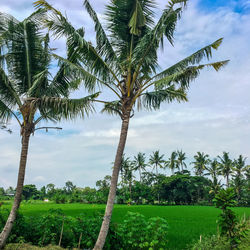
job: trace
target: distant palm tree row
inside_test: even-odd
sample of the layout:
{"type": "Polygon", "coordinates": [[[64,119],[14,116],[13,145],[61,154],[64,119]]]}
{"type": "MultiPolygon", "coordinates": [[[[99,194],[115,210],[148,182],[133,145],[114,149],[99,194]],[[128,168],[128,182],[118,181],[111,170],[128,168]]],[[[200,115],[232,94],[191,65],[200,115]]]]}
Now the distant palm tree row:
{"type": "MultiPolygon", "coordinates": [[[[222,186],[219,176],[225,177],[226,187],[229,187],[230,181],[230,177],[234,177],[234,183],[237,187],[238,193],[240,192],[241,180],[243,175],[249,172],[249,165],[246,165],[246,158],[241,155],[236,159],[231,159],[228,152],[223,152],[222,156],[218,156],[214,159],[210,159],[208,154],[206,154],[203,152],[198,152],[194,157],[194,161],[189,164],[193,166],[195,176],[208,176],[211,178],[213,185],[213,191],[216,193],[218,189],[222,186]]],[[[188,167],[185,161],[187,158],[186,153],[181,150],[173,151],[168,159],[164,159],[164,154],[160,154],[159,150],[153,152],[149,157],[149,161],[146,163],[146,157],[145,153],[139,152],[131,161],[129,157],[124,156],[121,165],[121,173],[122,179],[125,175],[125,178],[129,176],[131,177],[133,171],[138,171],[140,180],[141,183],[142,176],[142,172],[146,172],[146,167],[150,167],[157,176],[159,173],[158,169],[170,169],[173,176],[176,169],[178,173],[184,174],[190,172],[183,169],[188,167]]]]}

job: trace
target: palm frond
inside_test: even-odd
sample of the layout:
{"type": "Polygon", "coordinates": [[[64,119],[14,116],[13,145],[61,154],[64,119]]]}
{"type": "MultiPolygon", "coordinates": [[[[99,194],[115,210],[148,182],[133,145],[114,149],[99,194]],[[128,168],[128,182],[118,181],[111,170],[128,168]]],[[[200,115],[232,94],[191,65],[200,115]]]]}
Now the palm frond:
{"type": "Polygon", "coordinates": [[[140,30],[144,25],[145,27],[146,19],[144,15],[142,7],[139,1],[137,0],[135,0],[134,3],[134,8],[133,13],[129,22],[130,33],[134,35],[140,35],[140,30]]]}
{"type": "Polygon", "coordinates": [[[24,20],[28,21],[27,20],[32,22],[41,27],[43,26],[43,22],[46,17],[46,10],[41,8],[39,9],[38,9],[34,12],[28,17],[23,20],[26,21],[24,20]]]}
{"type": "Polygon", "coordinates": [[[47,97],[37,98],[32,101],[32,104],[37,108],[43,113],[52,113],[54,118],[55,116],[57,120],[64,119],[73,119],[77,117],[83,117],[88,116],[90,112],[94,112],[94,108],[93,104],[94,100],[98,97],[99,93],[99,92],[94,94],[78,99],[73,99],[54,97],[47,97]]]}
{"type": "Polygon", "coordinates": [[[95,23],[96,39],[97,45],[96,49],[99,55],[104,57],[105,58],[105,62],[109,64],[112,64],[112,67],[116,68],[116,71],[120,72],[121,68],[117,56],[109,40],[102,26],[101,22],[100,22],[96,13],[90,4],[88,0],[84,0],[84,5],[88,13],[94,22],[95,23]]]}
{"type": "Polygon", "coordinates": [[[216,49],[216,51],[222,42],[223,38],[220,38],[211,44],[197,51],[196,52],[177,63],[170,67],[153,77],[154,78],[159,79],[168,75],[170,75],[181,70],[185,69],[187,66],[200,63],[203,58],[206,57],[208,60],[211,59],[212,55],[212,49],[216,49]]]}
{"type": "Polygon", "coordinates": [[[151,0],[113,0],[107,5],[105,14],[108,22],[108,26],[107,27],[110,33],[111,41],[112,44],[116,50],[119,60],[122,64],[126,63],[131,45],[132,41],[134,48],[136,45],[154,23],[154,14],[151,7],[155,6],[155,1],[151,0]],[[138,28],[139,28],[140,32],[140,36],[134,36],[132,33],[138,33],[138,28]],[[135,30],[131,33],[132,22],[135,30]],[[141,27],[138,27],[138,18],[139,17],[140,22],[139,22],[141,27]],[[138,8],[142,10],[138,15],[138,8]],[[136,5],[137,7],[137,15],[136,12],[136,5]]]}
{"type": "Polygon", "coordinates": [[[46,21],[46,25],[53,34],[55,38],[59,38],[59,37],[63,36],[67,37],[68,41],[68,47],[71,43],[75,48],[77,45],[79,54],[82,58],[82,62],[86,65],[85,66],[88,70],[104,80],[104,81],[108,81],[112,78],[115,78],[119,83],[119,81],[110,65],[107,64],[100,55],[91,44],[85,40],[83,35],[75,29],[67,19],[67,18],[63,16],[61,12],[60,12],[54,8],[44,0],[40,0],[35,2],[34,4],[36,8],[40,7],[41,8],[45,8],[50,13],[49,17],[46,21]]]}
{"type": "MultiPolygon", "coordinates": [[[[57,72],[46,89],[46,96],[58,96],[68,97],[71,90],[75,90],[79,88],[81,82],[82,82],[80,78],[76,74],[75,70],[72,70],[68,65],[68,64],[59,59],[58,64],[59,68],[57,72]]],[[[79,59],[77,51],[74,46],[69,46],[67,40],[67,60],[72,64],[80,65],[79,59]]],[[[83,34],[85,32],[81,29],[79,29],[78,32],[83,34]]]]}
{"type": "Polygon", "coordinates": [[[17,104],[20,106],[22,105],[21,102],[21,101],[17,94],[15,89],[14,88],[5,72],[1,67],[0,69],[0,99],[6,103],[14,105],[17,104]]]}
{"type": "Polygon", "coordinates": [[[44,94],[40,91],[43,89],[43,85],[48,86],[48,75],[50,75],[48,71],[48,69],[43,70],[45,71],[40,72],[36,75],[33,78],[32,86],[28,89],[27,94],[27,96],[32,97],[37,97],[42,95],[44,94]]]}
{"type": "Polygon", "coordinates": [[[12,112],[10,108],[0,99],[0,122],[5,124],[9,122],[9,121],[12,117],[12,112]]]}
{"type": "Polygon", "coordinates": [[[143,93],[141,96],[142,96],[142,103],[145,108],[149,110],[155,109],[159,109],[162,102],[172,102],[175,100],[179,102],[183,101],[187,101],[187,97],[185,92],[182,88],[176,89],[174,85],[172,85],[168,87],[168,88],[150,92],[143,93]]]}
{"type": "Polygon", "coordinates": [[[9,25],[10,21],[12,23],[18,24],[19,22],[18,20],[11,15],[9,14],[0,12],[0,36],[4,34],[3,33],[7,32],[9,25]]]}
{"type": "Polygon", "coordinates": [[[44,60],[44,51],[43,47],[41,43],[42,35],[38,30],[37,25],[33,22],[27,19],[24,20],[24,21],[17,24],[9,21],[8,32],[2,38],[6,44],[5,48],[8,52],[8,56],[6,59],[6,63],[8,68],[8,72],[10,77],[15,83],[16,89],[21,95],[27,92],[32,85],[33,76],[42,71],[47,67],[47,61],[44,60]]]}
{"type": "Polygon", "coordinates": [[[104,107],[101,111],[101,113],[106,113],[112,115],[119,115],[121,118],[122,114],[122,106],[120,101],[115,101],[111,102],[105,103],[104,107]]]}
{"type": "Polygon", "coordinates": [[[149,30],[138,43],[134,50],[132,62],[133,62],[133,65],[137,65],[137,74],[141,67],[143,72],[151,72],[151,73],[156,71],[157,63],[157,51],[161,43],[163,47],[163,39],[165,35],[168,40],[173,46],[173,36],[177,21],[180,19],[182,8],[173,9],[174,5],[182,3],[183,5],[187,4],[185,0],[174,0],[169,2],[169,4],[163,13],[158,22],[153,29],[149,30]]]}
{"type": "Polygon", "coordinates": [[[156,81],[150,83],[150,85],[154,85],[156,89],[161,89],[167,86],[172,83],[177,83],[181,85],[181,87],[186,89],[190,87],[189,86],[190,82],[197,78],[199,75],[201,70],[205,68],[206,67],[211,67],[215,69],[217,71],[219,70],[229,62],[228,60],[224,61],[221,61],[213,63],[199,65],[197,66],[192,66],[188,67],[185,69],[175,73],[171,75],[168,75],[156,81]]]}
{"type": "Polygon", "coordinates": [[[76,77],[78,74],[78,78],[81,78],[84,82],[84,84],[87,90],[90,91],[94,91],[96,84],[100,83],[103,81],[99,79],[94,75],[93,75],[87,71],[82,67],[81,66],[71,62],[71,61],[60,56],[55,54],[53,54],[53,57],[59,60],[59,62],[64,63],[62,64],[67,65],[67,70],[71,70],[71,74],[74,74],[75,72],[76,77]]]}

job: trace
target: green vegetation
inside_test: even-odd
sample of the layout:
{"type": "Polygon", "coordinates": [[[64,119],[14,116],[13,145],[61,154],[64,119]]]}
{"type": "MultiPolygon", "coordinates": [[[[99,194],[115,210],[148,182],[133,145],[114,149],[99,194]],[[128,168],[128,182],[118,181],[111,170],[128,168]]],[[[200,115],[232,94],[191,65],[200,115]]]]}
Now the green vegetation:
{"type": "MultiPolygon", "coordinates": [[[[188,244],[199,239],[201,234],[203,236],[217,234],[217,222],[220,210],[213,207],[203,206],[152,206],[148,205],[140,206],[135,205],[131,206],[125,205],[115,205],[112,221],[116,223],[121,223],[128,212],[139,213],[143,215],[147,218],[158,217],[165,218],[169,226],[168,235],[169,245],[170,249],[183,249],[188,244]]],[[[76,217],[83,213],[88,216],[92,217],[97,212],[103,212],[105,208],[105,205],[85,204],[60,204],[36,202],[37,203],[22,202],[20,212],[22,214],[29,217],[37,217],[48,214],[48,209],[62,209],[63,213],[68,216],[76,217]]],[[[248,218],[250,215],[250,208],[242,208],[238,207],[232,209],[236,214],[241,217],[245,214],[248,218]]],[[[10,208],[10,204],[5,204],[2,208],[10,208]]]]}
{"type": "Polygon", "coordinates": [[[229,188],[225,190],[220,190],[220,192],[215,196],[214,201],[216,205],[216,207],[221,208],[222,212],[219,219],[220,235],[227,238],[230,243],[231,249],[234,249],[238,247],[242,240],[246,237],[248,228],[247,229],[247,224],[244,217],[240,222],[236,215],[230,208],[236,205],[236,199],[235,201],[236,194],[233,189],[229,188]]]}
{"type": "Polygon", "coordinates": [[[181,249],[193,240],[197,240],[202,235],[216,234],[218,210],[212,207],[170,206],[175,205],[211,204],[214,198],[223,211],[220,222],[221,234],[227,236],[235,246],[241,238],[236,235],[236,231],[243,228],[244,224],[239,224],[235,214],[249,213],[249,209],[235,208],[234,212],[218,202],[219,194],[223,193],[220,176],[225,177],[227,188],[231,187],[237,194],[237,205],[249,206],[249,167],[245,166],[245,158],[231,159],[227,151],[212,161],[205,153],[198,152],[193,163],[196,176],[192,176],[190,171],[185,170],[187,155],[181,150],[172,153],[167,162],[158,150],[154,151],[147,164],[145,154],[139,153],[133,160],[123,155],[126,143],[130,119],[135,115],[135,109],[158,110],[163,102],[186,102],[191,82],[196,79],[204,68],[211,67],[217,71],[228,63],[229,60],[203,64],[204,59],[211,60],[213,50],[217,50],[222,42],[222,37],[162,71],[158,71],[158,53],[164,39],[173,45],[175,28],[186,5],[187,0],[171,0],[162,11],[160,18],[154,17],[155,7],[153,0],[112,0],[106,7],[107,34],[88,0],[84,0],[84,6],[95,25],[96,41],[92,42],[85,40],[84,27],[76,30],[64,15],[44,0],[39,0],[34,3],[38,10],[21,22],[9,15],[0,12],[0,129],[9,131],[6,125],[13,117],[20,126],[22,142],[17,188],[0,189],[0,199],[9,201],[0,202],[0,219],[0,248],[4,247],[7,240],[11,242],[30,242],[36,245],[56,244],[66,247],[78,247],[102,249],[105,243],[105,249],[181,249]],[[32,184],[23,186],[30,138],[37,129],[48,129],[52,127],[38,127],[41,121],[68,119],[84,116],[94,110],[93,101],[105,104],[101,111],[121,117],[121,133],[113,168],[112,179],[109,175],[96,182],[96,188],[80,188],[68,181],[63,188],[56,188],[52,182],[39,190],[32,184]],[[52,53],[50,42],[51,35],[57,38],[66,37],[66,59],[52,53]],[[69,99],[71,92],[79,88],[81,84],[90,95],[79,99],[69,99]],[[114,96],[117,99],[96,100],[104,86],[106,88],[103,97],[114,96]],[[54,74],[49,72],[56,59],[58,62],[58,71],[54,74]],[[171,169],[173,175],[167,176],[161,172],[167,168],[171,169]],[[116,205],[110,226],[115,198],[116,202],[124,205],[116,205]],[[139,171],[140,181],[136,180],[134,171],[139,171]],[[51,200],[56,203],[41,203],[45,199],[51,200]],[[107,202],[104,218],[104,205],[94,205],[107,202]],[[21,200],[25,200],[20,209],[20,215],[18,211],[21,200]],[[168,205],[168,206],[149,206],[149,204],[168,205]],[[229,216],[232,220],[227,226],[229,216]],[[151,167],[151,171],[147,171],[146,167],[151,167]],[[118,184],[119,174],[122,180],[118,184]],[[89,203],[93,205],[85,205],[79,203],[89,203]],[[140,207],[133,204],[145,204],[140,207]],[[39,201],[33,204],[33,200],[39,201]]]}

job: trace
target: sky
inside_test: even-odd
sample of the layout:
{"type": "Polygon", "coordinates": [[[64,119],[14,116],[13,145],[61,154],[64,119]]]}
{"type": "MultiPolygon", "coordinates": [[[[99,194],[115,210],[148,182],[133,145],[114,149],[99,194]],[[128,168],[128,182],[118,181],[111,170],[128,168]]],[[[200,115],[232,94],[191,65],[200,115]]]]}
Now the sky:
{"type": "MultiPolygon", "coordinates": [[[[158,150],[168,159],[172,151],[179,149],[185,151],[187,156],[188,170],[192,169],[193,156],[199,151],[209,154],[211,159],[219,155],[224,151],[229,152],[232,159],[237,158],[240,154],[248,158],[246,163],[250,165],[250,90],[250,48],[249,44],[250,32],[250,0],[190,0],[176,29],[174,48],[165,41],[164,50],[159,52],[159,65],[163,69],[191,54],[201,48],[222,37],[224,38],[223,43],[218,50],[214,52],[212,61],[231,59],[230,63],[219,72],[209,69],[203,70],[198,78],[191,85],[188,95],[189,103],[180,103],[163,104],[160,110],[151,112],[147,111],[135,112],[135,116],[131,120],[125,152],[132,159],[139,152],[144,152],[148,158],[152,152],[158,150]]],[[[39,187],[53,182],[57,187],[62,187],[66,181],[70,180],[76,185],[81,187],[88,186],[94,187],[97,180],[101,179],[106,175],[110,175],[118,142],[121,123],[118,117],[104,115],[99,113],[98,111],[84,120],[66,121],[56,124],[64,129],[60,131],[37,132],[31,138],[26,173],[25,184],[35,184],[39,187]]],[[[14,120],[8,125],[14,132],[10,134],[0,130],[0,186],[5,188],[16,185],[21,143],[20,133],[17,125],[14,120]]],[[[87,40],[94,41],[93,23],[87,15],[80,0],[49,0],[51,4],[62,12],[67,14],[69,20],[77,27],[84,27],[87,40]]],[[[32,0],[0,0],[0,11],[9,13],[21,20],[33,12],[32,0]]],[[[106,0],[90,0],[100,19],[103,20],[106,0]]],[[[63,39],[53,42],[53,46],[57,48],[57,54],[65,54],[63,39]]],[[[157,0],[158,6],[156,13],[156,19],[168,1],[157,0]]],[[[84,94],[80,91],[73,96],[80,96],[84,94]]],[[[169,174],[168,169],[161,172],[169,174]]]]}

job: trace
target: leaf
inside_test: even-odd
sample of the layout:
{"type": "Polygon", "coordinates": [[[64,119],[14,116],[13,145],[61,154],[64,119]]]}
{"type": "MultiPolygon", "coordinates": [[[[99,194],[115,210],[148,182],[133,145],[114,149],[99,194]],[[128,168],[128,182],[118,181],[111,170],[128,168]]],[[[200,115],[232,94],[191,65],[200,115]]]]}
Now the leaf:
{"type": "Polygon", "coordinates": [[[183,101],[187,101],[186,93],[185,92],[182,88],[178,89],[176,89],[174,85],[172,85],[168,87],[169,88],[154,91],[152,92],[147,92],[143,94],[142,95],[142,101],[143,105],[145,108],[150,110],[155,109],[159,109],[162,102],[171,102],[175,100],[179,101],[177,102],[183,101]]]}
{"type": "Polygon", "coordinates": [[[134,3],[134,10],[131,18],[129,22],[130,32],[131,34],[135,35],[139,35],[140,33],[140,28],[144,26],[145,26],[146,20],[146,19],[143,12],[140,2],[137,0],[135,0],[134,3]]]}

